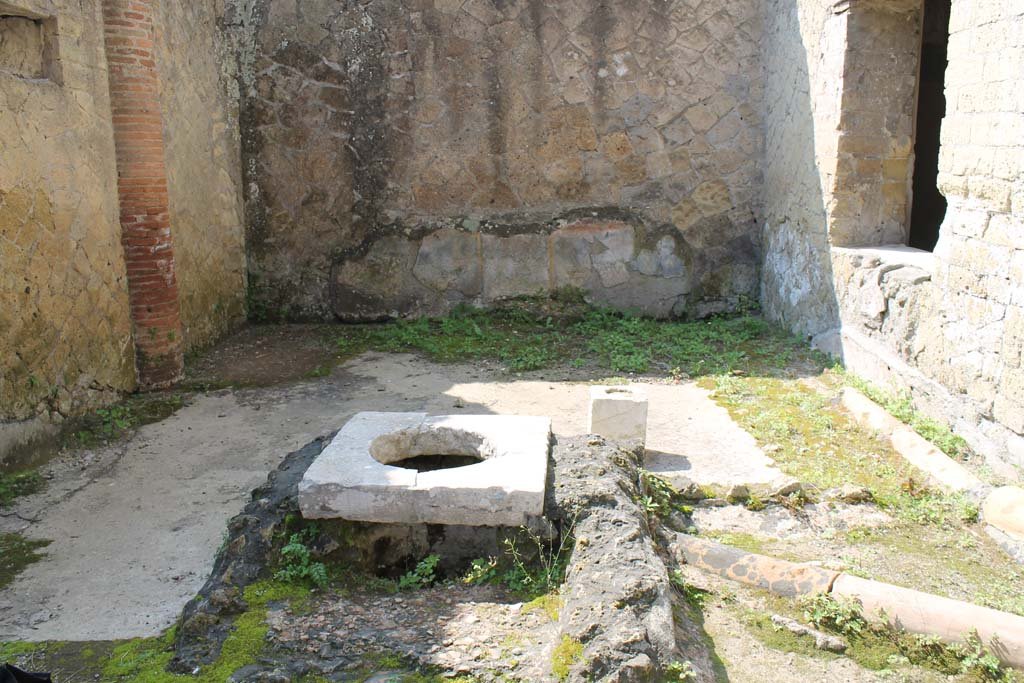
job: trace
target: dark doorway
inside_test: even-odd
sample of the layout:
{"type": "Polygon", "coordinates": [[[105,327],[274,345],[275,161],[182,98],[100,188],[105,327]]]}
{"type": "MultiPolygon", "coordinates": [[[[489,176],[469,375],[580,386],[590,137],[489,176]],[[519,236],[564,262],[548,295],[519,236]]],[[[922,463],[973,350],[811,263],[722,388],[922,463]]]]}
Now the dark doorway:
{"type": "Polygon", "coordinates": [[[924,0],[923,36],[915,140],[915,162],[913,178],[913,196],[909,242],[909,246],[929,251],[933,250],[938,239],[940,226],[945,215],[947,203],[937,186],[941,123],[946,109],[944,85],[947,62],[948,32],[951,0],[924,0]]]}

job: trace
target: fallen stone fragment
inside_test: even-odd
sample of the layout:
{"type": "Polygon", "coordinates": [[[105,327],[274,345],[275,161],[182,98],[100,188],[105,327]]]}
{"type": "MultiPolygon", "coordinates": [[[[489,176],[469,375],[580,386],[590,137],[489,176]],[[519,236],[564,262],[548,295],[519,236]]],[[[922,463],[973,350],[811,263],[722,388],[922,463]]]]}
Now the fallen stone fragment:
{"type": "Polygon", "coordinates": [[[813,637],[817,649],[841,654],[846,651],[848,646],[842,639],[811,628],[793,619],[776,614],[771,616],[772,623],[799,636],[813,637]]]}
{"type": "Polygon", "coordinates": [[[851,484],[845,484],[839,488],[827,490],[823,496],[827,499],[836,500],[853,505],[867,503],[873,501],[873,495],[870,490],[864,487],[851,484]]]}

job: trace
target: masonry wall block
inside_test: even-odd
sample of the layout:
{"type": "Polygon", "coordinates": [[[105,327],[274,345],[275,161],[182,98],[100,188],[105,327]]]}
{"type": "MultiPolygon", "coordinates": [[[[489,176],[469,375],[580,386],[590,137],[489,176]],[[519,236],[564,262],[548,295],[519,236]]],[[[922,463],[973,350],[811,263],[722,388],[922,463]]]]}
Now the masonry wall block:
{"type": "MultiPolygon", "coordinates": [[[[5,444],[29,440],[40,431],[32,426],[61,420],[64,416],[107,402],[136,385],[125,267],[121,245],[111,118],[105,65],[102,18],[98,2],[0,2],[0,14],[54,21],[62,75],[62,82],[0,64],[0,230],[0,460],[4,460],[5,444]]],[[[0,25],[0,42],[7,41],[8,20],[0,25]]]]}
{"type": "MultiPolygon", "coordinates": [[[[829,31],[801,32],[808,71],[820,70],[832,58],[843,55],[841,95],[826,102],[802,97],[802,81],[794,88],[779,80],[769,56],[766,95],[766,256],[762,282],[765,312],[843,358],[849,368],[875,381],[912,393],[920,409],[948,422],[996,466],[1024,465],[1024,405],[1020,375],[1023,309],[1024,187],[1024,108],[1020,93],[1024,61],[1024,10],[996,1],[953,0],[940,154],[939,188],[949,204],[934,254],[905,247],[913,153],[914,45],[919,45],[921,3],[860,1],[837,7],[802,0],[789,8],[809,24],[845,21],[842,49],[824,48],[816,37],[829,37],[829,31]],[[801,156],[818,164],[796,193],[780,191],[787,182],[775,162],[794,146],[780,143],[784,134],[807,128],[813,124],[815,147],[801,156]],[[779,95],[811,100],[803,124],[787,114],[777,116],[779,95]],[[836,121],[835,147],[820,137],[836,121]],[[813,191],[815,173],[823,188],[820,205],[813,191]],[[830,114],[835,101],[839,102],[838,119],[830,114]]],[[[766,29],[766,50],[795,49],[787,39],[772,40],[787,23],[783,14],[766,29]]]]}
{"type": "Polygon", "coordinates": [[[761,12],[756,0],[600,2],[378,0],[364,3],[306,2],[236,2],[230,15],[240,54],[250,267],[261,310],[282,317],[357,320],[440,312],[459,302],[477,303],[574,284],[588,290],[595,300],[658,315],[698,315],[728,309],[757,296],[758,224],[761,202],[761,12]]]}
{"type": "MultiPolygon", "coordinates": [[[[53,431],[64,419],[111,402],[137,386],[136,360],[122,231],[108,65],[101,0],[2,0],[0,8],[0,164],[0,463],[53,431]]],[[[158,95],[164,110],[163,126],[136,131],[137,139],[127,146],[143,158],[150,146],[164,139],[169,213],[166,217],[177,248],[179,297],[185,346],[207,344],[242,316],[244,308],[244,266],[242,214],[233,70],[235,62],[218,49],[218,1],[131,4],[156,10],[152,64],[165,75],[158,95]]]]}

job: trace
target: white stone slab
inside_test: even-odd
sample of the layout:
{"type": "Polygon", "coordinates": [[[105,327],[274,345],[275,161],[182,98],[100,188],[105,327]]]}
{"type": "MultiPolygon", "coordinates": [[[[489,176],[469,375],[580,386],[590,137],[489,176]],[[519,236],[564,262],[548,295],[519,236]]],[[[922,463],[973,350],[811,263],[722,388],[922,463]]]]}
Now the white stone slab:
{"type": "Polygon", "coordinates": [[[635,385],[622,385],[618,386],[595,386],[591,388],[588,418],[589,432],[616,441],[635,441],[646,442],[648,403],[646,391],[642,387],[635,385]]]}
{"type": "Polygon", "coordinates": [[[425,413],[398,413],[362,412],[352,418],[311,465],[299,485],[299,505],[304,518],[333,518],[382,523],[423,523],[480,526],[518,526],[543,513],[552,421],[546,417],[491,415],[470,415],[427,417],[425,413]],[[389,435],[389,439],[378,442],[377,457],[393,461],[395,443],[422,444],[437,443],[436,434],[448,430],[467,434],[462,442],[475,444],[482,462],[456,468],[422,472],[378,462],[370,452],[376,438],[389,435]]]}

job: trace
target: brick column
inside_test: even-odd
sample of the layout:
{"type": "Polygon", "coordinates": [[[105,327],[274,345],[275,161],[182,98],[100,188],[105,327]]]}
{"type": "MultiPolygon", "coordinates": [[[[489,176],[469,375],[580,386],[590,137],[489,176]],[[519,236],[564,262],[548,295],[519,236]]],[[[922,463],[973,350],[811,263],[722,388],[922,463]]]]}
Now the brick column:
{"type": "Polygon", "coordinates": [[[160,0],[103,0],[102,5],[117,167],[122,239],[126,262],[139,385],[143,388],[155,388],[168,385],[181,378],[183,371],[182,331],[169,211],[161,108],[159,101],[159,80],[155,59],[154,19],[160,0]]]}

